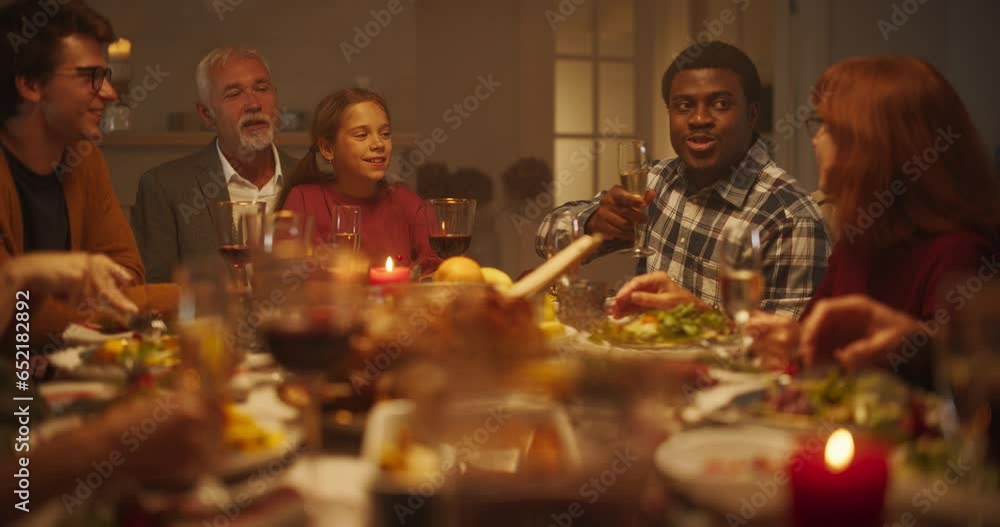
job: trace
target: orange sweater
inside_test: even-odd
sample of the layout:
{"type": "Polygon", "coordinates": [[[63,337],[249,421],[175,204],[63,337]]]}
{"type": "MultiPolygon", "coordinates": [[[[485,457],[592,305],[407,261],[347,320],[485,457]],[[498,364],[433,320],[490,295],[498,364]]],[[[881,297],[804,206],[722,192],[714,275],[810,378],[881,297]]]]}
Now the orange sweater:
{"type": "MultiPolygon", "coordinates": [[[[62,183],[66,201],[70,232],[70,250],[105,254],[135,274],[138,283],[144,282],[144,270],[130,226],[121,209],[112,186],[107,165],[103,155],[97,147],[91,144],[90,148],[78,145],[71,151],[90,153],[81,158],[79,164],[65,173],[62,183]]],[[[0,267],[11,258],[24,253],[24,239],[21,206],[6,157],[0,149],[0,267]]],[[[93,310],[83,306],[69,306],[54,299],[43,302],[31,295],[31,328],[32,342],[44,346],[51,339],[50,334],[58,335],[69,321],[89,319],[93,310]]],[[[5,302],[13,302],[13,299],[0,299],[5,302]]],[[[9,335],[5,335],[4,342],[8,342],[9,335]]]]}

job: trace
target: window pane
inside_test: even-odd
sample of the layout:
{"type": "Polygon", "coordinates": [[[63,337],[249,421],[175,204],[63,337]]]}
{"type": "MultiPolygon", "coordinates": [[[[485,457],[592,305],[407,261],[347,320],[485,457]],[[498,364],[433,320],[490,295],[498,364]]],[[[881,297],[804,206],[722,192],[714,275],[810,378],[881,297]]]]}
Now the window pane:
{"type": "Polygon", "coordinates": [[[622,128],[621,134],[633,134],[635,127],[635,106],[634,65],[630,63],[601,63],[598,70],[599,116],[601,124],[610,121],[622,128]]]}
{"type": "Polygon", "coordinates": [[[568,201],[591,198],[596,192],[593,183],[593,176],[595,167],[594,158],[594,142],[589,139],[566,139],[556,138],[555,143],[554,170],[555,176],[555,202],[557,206],[568,201]]]}
{"type": "Polygon", "coordinates": [[[634,23],[635,19],[634,8],[634,0],[600,0],[599,5],[599,11],[598,22],[599,26],[598,53],[603,56],[630,57],[634,55],[634,23]]]}
{"type": "Polygon", "coordinates": [[[591,56],[594,48],[594,10],[592,1],[584,2],[581,6],[569,0],[552,0],[545,15],[550,25],[555,30],[556,54],[579,55],[591,56]]]}
{"type": "Polygon", "coordinates": [[[617,159],[618,155],[618,142],[628,138],[624,137],[609,136],[605,139],[599,139],[598,156],[597,164],[598,170],[598,187],[597,191],[605,190],[615,185],[620,184],[617,159]]]}
{"type": "Polygon", "coordinates": [[[555,129],[557,134],[593,134],[593,64],[585,61],[571,60],[556,60],[555,89],[555,129]]]}

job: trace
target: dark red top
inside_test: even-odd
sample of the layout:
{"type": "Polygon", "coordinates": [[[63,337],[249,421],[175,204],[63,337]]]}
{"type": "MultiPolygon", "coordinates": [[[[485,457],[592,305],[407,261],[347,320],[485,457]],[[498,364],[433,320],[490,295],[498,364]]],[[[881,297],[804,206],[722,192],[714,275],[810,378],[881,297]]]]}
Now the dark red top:
{"type": "Polygon", "coordinates": [[[332,232],[332,210],[335,205],[353,205],[361,207],[360,248],[369,256],[372,266],[382,267],[387,257],[392,257],[395,262],[409,266],[416,262],[420,264],[425,274],[437,268],[441,260],[430,247],[423,200],[414,192],[400,185],[395,185],[371,198],[356,198],[342,194],[334,190],[331,184],[302,184],[291,189],[284,204],[283,209],[311,214],[315,217],[315,237],[318,242],[329,243],[332,232]]]}
{"type": "Polygon", "coordinates": [[[864,294],[920,320],[932,319],[937,309],[943,308],[951,312],[961,308],[971,295],[979,290],[982,280],[987,280],[1000,272],[994,244],[987,237],[972,231],[962,229],[906,243],[880,247],[857,239],[853,244],[843,239],[836,244],[829,258],[829,267],[821,283],[802,316],[804,318],[819,299],[851,294],[864,294]]]}

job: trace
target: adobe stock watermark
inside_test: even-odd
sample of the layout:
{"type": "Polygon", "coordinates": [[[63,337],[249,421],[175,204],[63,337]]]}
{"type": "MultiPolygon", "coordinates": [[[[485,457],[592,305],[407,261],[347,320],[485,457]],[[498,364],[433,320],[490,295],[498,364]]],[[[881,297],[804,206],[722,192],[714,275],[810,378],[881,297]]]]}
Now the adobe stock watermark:
{"type": "Polygon", "coordinates": [[[460,288],[453,285],[447,288],[444,295],[435,298],[431,301],[410,313],[407,319],[409,326],[399,331],[396,338],[389,342],[378,343],[379,352],[373,356],[365,358],[363,370],[353,372],[349,379],[356,394],[360,394],[363,388],[375,382],[382,373],[387,370],[401,354],[403,350],[413,344],[415,336],[422,334],[429,327],[433,317],[440,317],[452,302],[460,296],[460,288]]]}
{"type": "Polygon", "coordinates": [[[489,410],[487,416],[482,425],[463,437],[461,441],[452,444],[451,448],[455,453],[455,457],[445,459],[442,463],[440,471],[423,476],[427,480],[415,487],[411,486],[405,490],[408,496],[405,502],[397,502],[392,506],[400,525],[404,525],[409,516],[415,515],[445,484],[448,478],[462,470],[470,463],[474,463],[479,459],[482,447],[486,444],[490,437],[501,429],[511,418],[508,408],[503,406],[498,406],[489,410]]]}
{"type": "Polygon", "coordinates": [[[277,478],[304,452],[306,447],[303,442],[296,445],[289,445],[281,456],[271,460],[267,465],[261,467],[246,479],[246,484],[241,491],[227,502],[215,504],[221,512],[210,521],[202,520],[203,527],[227,527],[239,518],[243,510],[249,507],[254,503],[255,497],[261,497],[277,478]]]}
{"type": "Polygon", "coordinates": [[[516,212],[510,215],[510,220],[518,234],[522,234],[526,227],[533,229],[538,219],[546,215],[551,207],[555,205],[555,190],[557,186],[567,187],[572,185],[576,178],[574,171],[582,173],[590,169],[596,161],[598,157],[606,151],[608,141],[614,141],[623,136],[628,127],[626,123],[622,122],[621,117],[617,115],[613,118],[606,118],[602,126],[601,138],[593,144],[580,147],[570,153],[568,160],[573,169],[563,168],[556,174],[552,183],[543,184],[544,191],[531,198],[525,198],[519,208],[520,212],[516,212]]]}
{"type": "MultiPolygon", "coordinates": [[[[628,447],[615,451],[615,457],[610,466],[581,486],[579,492],[580,496],[586,499],[586,504],[593,505],[613,486],[617,483],[619,477],[625,474],[639,458],[631,454],[628,447]]],[[[570,504],[565,512],[551,514],[552,522],[548,527],[570,527],[578,519],[584,516],[587,511],[585,506],[580,500],[570,504]]]]}
{"type": "MultiPolygon", "coordinates": [[[[406,9],[401,0],[389,0],[385,8],[370,11],[371,19],[364,24],[354,27],[353,46],[347,41],[340,41],[339,48],[348,64],[352,62],[354,56],[359,55],[366,48],[387,28],[395,16],[400,14],[406,9]]],[[[408,0],[411,4],[413,0],[408,0]]]]}
{"type": "Polygon", "coordinates": [[[574,15],[579,7],[587,2],[587,0],[561,0],[557,7],[558,12],[548,9],[544,13],[552,31],[556,31],[558,25],[568,20],[568,18],[574,15]]]}
{"type": "MultiPolygon", "coordinates": [[[[884,215],[887,210],[896,203],[897,199],[905,194],[908,189],[906,184],[902,180],[896,179],[890,185],[888,190],[875,192],[873,201],[867,207],[858,207],[857,225],[850,223],[844,225],[842,229],[849,242],[853,243],[856,237],[862,234],[873,225],[877,219],[884,215]]],[[[937,136],[930,147],[915,155],[903,165],[902,172],[911,176],[909,182],[917,182],[931,165],[939,160],[941,155],[949,149],[962,136],[952,131],[950,125],[947,129],[939,127],[937,136]]]]}
{"type": "Polygon", "coordinates": [[[39,9],[30,16],[23,16],[21,20],[21,29],[20,33],[8,32],[7,37],[12,49],[15,53],[19,53],[19,48],[25,44],[31,39],[38,35],[39,31],[46,26],[49,22],[69,0],[39,0],[37,3],[39,9]]]}
{"type": "Polygon", "coordinates": [[[235,11],[236,8],[242,5],[244,0],[212,0],[212,6],[220,21],[224,21],[226,14],[235,11]]]}
{"type": "MultiPolygon", "coordinates": [[[[488,101],[503,83],[494,79],[492,74],[478,76],[477,85],[473,88],[472,93],[443,111],[441,120],[450,125],[450,130],[457,131],[477,111],[488,101]]],[[[406,155],[401,157],[399,170],[389,176],[391,182],[400,182],[405,180],[415,173],[417,168],[429,159],[441,144],[447,141],[449,137],[444,128],[436,127],[430,132],[429,136],[418,139],[415,143],[417,148],[412,150],[406,155]]]]}
{"type": "Polygon", "coordinates": [[[960,311],[985,287],[986,283],[990,281],[1000,273],[1000,262],[995,254],[989,257],[983,256],[980,260],[981,264],[975,273],[958,283],[944,294],[945,301],[954,308],[950,310],[942,307],[934,312],[933,318],[920,322],[920,330],[904,338],[898,350],[890,352],[887,357],[890,366],[894,373],[899,373],[901,367],[915,358],[932,340],[942,327],[951,322],[952,314],[960,311]]]}
{"type": "MultiPolygon", "coordinates": [[[[104,128],[99,128],[97,137],[92,140],[79,141],[74,148],[69,148],[61,159],[53,164],[54,175],[61,181],[76,168],[103,142],[106,132],[104,128]]],[[[162,70],[158,63],[156,66],[146,66],[146,73],[140,82],[135,85],[121,100],[127,106],[124,110],[126,117],[129,112],[137,107],[147,98],[150,93],[159,88],[165,79],[170,76],[169,72],[162,70]]]]}
{"type": "MultiPolygon", "coordinates": [[[[678,57],[678,65],[683,66],[689,64],[702,54],[705,47],[720,36],[725,31],[726,27],[736,22],[736,14],[732,9],[724,8],[719,13],[718,17],[710,20],[703,20],[702,25],[706,28],[692,38],[689,36],[682,52],[678,57]]],[[[750,0],[730,0],[741,12],[746,10],[750,4],[750,0]]]]}
{"type": "MultiPolygon", "coordinates": [[[[918,512],[922,516],[927,514],[940,499],[947,495],[951,487],[957,484],[967,474],[972,470],[972,464],[964,463],[960,457],[954,460],[949,460],[944,475],[922,488],[913,495],[910,503],[918,512]]],[[[919,524],[923,524],[913,512],[905,512],[900,516],[899,520],[893,523],[885,523],[885,527],[915,527],[919,524]]]]}
{"type": "MultiPolygon", "coordinates": [[[[79,507],[97,491],[106,480],[110,478],[116,469],[126,463],[125,454],[119,449],[115,449],[110,452],[105,460],[95,461],[91,463],[94,470],[85,476],[76,478],[77,485],[72,493],[63,493],[61,499],[68,515],[72,514],[75,508],[79,507]]],[[[120,437],[120,441],[123,447],[127,447],[127,453],[134,453],[140,448],[141,444],[154,434],[160,425],[168,419],[175,410],[181,406],[173,402],[173,395],[169,394],[155,400],[156,405],[150,416],[131,426],[120,437]]]]}
{"type": "Polygon", "coordinates": [[[891,33],[899,30],[909,20],[911,16],[915,15],[921,6],[925,4],[929,0],[904,0],[901,6],[894,3],[891,8],[891,13],[888,21],[884,19],[879,19],[876,24],[885,42],[889,40],[891,33]]]}

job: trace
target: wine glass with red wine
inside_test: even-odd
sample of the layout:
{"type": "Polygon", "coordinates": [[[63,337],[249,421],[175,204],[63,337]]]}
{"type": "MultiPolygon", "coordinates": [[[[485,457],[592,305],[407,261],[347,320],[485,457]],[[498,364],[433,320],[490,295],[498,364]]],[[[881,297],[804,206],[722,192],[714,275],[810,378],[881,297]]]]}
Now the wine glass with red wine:
{"type": "Polygon", "coordinates": [[[431,248],[442,258],[464,255],[470,247],[477,202],[471,199],[447,198],[427,199],[426,208],[428,216],[429,238],[431,248]]]}
{"type": "Polygon", "coordinates": [[[307,448],[318,453],[322,447],[321,404],[322,387],[327,381],[348,383],[352,359],[352,339],[362,331],[362,313],[367,297],[362,285],[339,281],[334,274],[318,272],[302,274],[303,265],[298,262],[264,256],[255,262],[255,297],[270,298],[276,290],[282,292],[285,300],[259,312],[259,332],[263,343],[278,364],[290,374],[292,387],[305,397],[304,415],[306,423],[307,448]],[[297,288],[286,282],[289,275],[297,277],[297,288]],[[291,275],[296,269],[301,270],[298,275],[291,275]]]}
{"type": "Polygon", "coordinates": [[[221,201],[212,203],[212,210],[217,236],[219,251],[221,255],[231,268],[237,290],[245,290],[250,286],[245,268],[250,259],[250,234],[247,228],[247,224],[242,218],[248,215],[264,216],[266,208],[266,202],[244,201],[221,201]]]}

